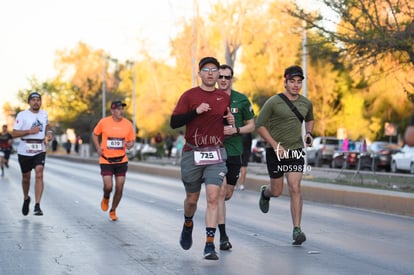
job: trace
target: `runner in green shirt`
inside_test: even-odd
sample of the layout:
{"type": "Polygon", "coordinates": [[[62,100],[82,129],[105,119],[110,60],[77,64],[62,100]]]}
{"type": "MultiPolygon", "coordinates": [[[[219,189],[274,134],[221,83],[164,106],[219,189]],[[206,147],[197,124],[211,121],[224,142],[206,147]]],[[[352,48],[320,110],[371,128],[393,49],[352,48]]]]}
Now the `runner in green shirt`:
{"type": "Polygon", "coordinates": [[[219,71],[219,77],[217,82],[220,89],[230,95],[230,108],[235,120],[235,125],[225,126],[224,132],[225,136],[224,143],[228,158],[227,157],[226,164],[228,171],[225,179],[221,188],[218,207],[218,226],[220,233],[220,250],[228,250],[232,248],[232,245],[229,241],[225,228],[226,210],[225,201],[231,198],[240,173],[240,169],[242,164],[243,142],[241,134],[249,133],[255,130],[254,113],[251,104],[247,96],[231,89],[233,81],[233,70],[231,66],[225,65],[221,65],[219,71]]]}
{"type": "Polygon", "coordinates": [[[314,124],[313,107],[312,102],[308,99],[300,94],[304,77],[302,67],[294,65],[286,68],[284,75],[285,79],[285,91],[269,98],[263,106],[257,118],[256,125],[258,132],[267,143],[266,156],[267,167],[270,179],[270,184],[261,186],[259,204],[260,210],[264,213],[269,212],[269,202],[271,197],[277,197],[282,194],[284,177],[286,177],[290,196],[290,205],[293,227],[293,245],[301,245],[306,239],[305,233],[301,229],[302,208],[303,204],[301,194],[300,185],[304,169],[304,138],[306,141],[306,146],[310,146],[313,142],[312,133],[314,124]],[[302,127],[304,121],[305,125],[306,134],[302,136],[302,127]]]}

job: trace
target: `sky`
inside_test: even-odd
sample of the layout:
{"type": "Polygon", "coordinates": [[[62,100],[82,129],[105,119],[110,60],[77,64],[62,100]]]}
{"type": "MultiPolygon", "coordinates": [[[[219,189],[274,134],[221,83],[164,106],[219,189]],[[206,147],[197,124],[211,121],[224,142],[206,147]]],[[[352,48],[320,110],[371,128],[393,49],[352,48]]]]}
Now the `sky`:
{"type": "MultiPolygon", "coordinates": [[[[147,49],[154,55],[169,53],[168,42],[178,30],[178,23],[185,19],[190,20],[193,12],[193,5],[197,0],[151,0],[142,2],[137,0],[35,0],[15,0],[11,1],[1,1],[0,8],[0,35],[1,39],[0,48],[0,108],[6,101],[17,105],[19,102],[16,96],[18,90],[30,87],[28,79],[34,76],[41,81],[46,81],[55,77],[54,65],[56,50],[73,49],[79,42],[83,42],[93,49],[102,49],[122,61],[129,59],[134,60],[140,49],[141,41],[145,40],[147,49]]],[[[210,13],[211,6],[219,0],[198,0],[200,13],[210,13]]]]}
{"type": "MultiPolygon", "coordinates": [[[[177,30],[177,23],[185,19],[190,19],[193,11],[193,0],[152,0],[143,2],[135,0],[119,0],[115,1],[105,0],[15,0],[11,1],[2,1],[0,5],[0,73],[1,78],[0,93],[0,107],[7,101],[13,103],[19,102],[16,97],[18,89],[30,88],[28,79],[34,76],[41,81],[52,79],[55,75],[54,66],[55,54],[57,50],[72,49],[80,42],[86,43],[93,49],[102,49],[121,60],[134,59],[140,49],[141,42],[143,39],[155,54],[168,52],[168,41],[177,30]]],[[[208,10],[213,0],[200,0],[200,11],[208,10]]]]}

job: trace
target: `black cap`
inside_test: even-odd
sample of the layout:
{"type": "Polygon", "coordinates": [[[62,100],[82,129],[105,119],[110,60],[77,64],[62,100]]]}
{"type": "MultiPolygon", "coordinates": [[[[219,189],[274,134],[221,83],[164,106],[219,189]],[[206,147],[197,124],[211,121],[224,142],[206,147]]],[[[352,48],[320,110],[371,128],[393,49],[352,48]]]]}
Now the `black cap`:
{"type": "Polygon", "coordinates": [[[120,101],[112,101],[111,105],[111,109],[115,109],[122,106],[123,107],[127,106],[128,105],[120,101]]]}
{"type": "Polygon", "coordinates": [[[287,79],[290,79],[296,76],[298,76],[302,78],[302,81],[304,78],[303,71],[301,67],[296,65],[294,65],[285,69],[284,77],[287,79]]]}
{"type": "Polygon", "coordinates": [[[41,95],[37,92],[31,92],[28,97],[28,101],[29,103],[32,98],[37,98],[41,99],[41,95]]]}
{"type": "Polygon", "coordinates": [[[210,63],[215,65],[217,68],[218,69],[220,65],[217,59],[213,57],[205,57],[201,59],[199,63],[199,70],[201,70],[205,65],[210,63]]]}

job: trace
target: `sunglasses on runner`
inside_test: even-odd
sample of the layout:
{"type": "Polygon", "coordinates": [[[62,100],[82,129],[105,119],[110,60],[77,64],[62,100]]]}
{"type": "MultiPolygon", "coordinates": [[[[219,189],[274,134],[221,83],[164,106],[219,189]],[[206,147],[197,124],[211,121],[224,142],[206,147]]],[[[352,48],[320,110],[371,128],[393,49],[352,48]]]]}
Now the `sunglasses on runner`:
{"type": "Polygon", "coordinates": [[[219,77],[219,79],[223,79],[223,78],[227,80],[229,80],[233,77],[230,75],[219,75],[218,79],[219,77]]]}
{"type": "Polygon", "coordinates": [[[204,67],[206,68],[202,68],[201,71],[206,72],[214,73],[218,71],[218,69],[216,68],[210,68],[204,67]]]}

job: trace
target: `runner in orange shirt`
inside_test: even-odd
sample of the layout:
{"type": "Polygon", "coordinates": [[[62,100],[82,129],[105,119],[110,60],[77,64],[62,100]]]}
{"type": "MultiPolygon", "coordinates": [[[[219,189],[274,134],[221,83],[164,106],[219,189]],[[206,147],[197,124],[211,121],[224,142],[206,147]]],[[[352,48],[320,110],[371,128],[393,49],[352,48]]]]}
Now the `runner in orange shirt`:
{"type": "Polygon", "coordinates": [[[109,213],[110,218],[115,222],[118,218],[116,214],[116,209],[122,197],[122,196],[126,173],[128,168],[128,159],[126,153],[126,148],[130,149],[134,146],[135,135],[133,126],[130,121],[123,117],[124,108],[126,104],[120,101],[113,101],[111,105],[111,116],[106,117],[101,119],[95,127],[92,135],[92,139],[98,154],[100,156],[99,161],[103,183],[103,198],[101,202],[101,208],[103,211],[107,211],[109,207],[110,195],[113,188],[113,176],[115,176],[115,191],[113,197],[112,206],[109,213]],[[102,141],[99,144],[99,136],[101,136],[102,141]]]}

